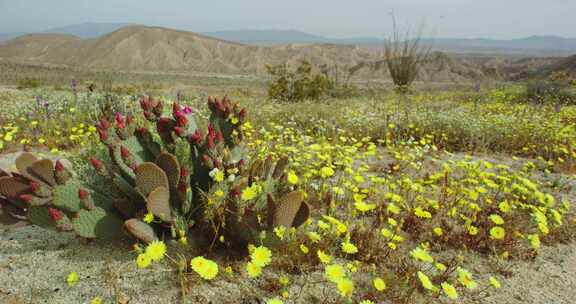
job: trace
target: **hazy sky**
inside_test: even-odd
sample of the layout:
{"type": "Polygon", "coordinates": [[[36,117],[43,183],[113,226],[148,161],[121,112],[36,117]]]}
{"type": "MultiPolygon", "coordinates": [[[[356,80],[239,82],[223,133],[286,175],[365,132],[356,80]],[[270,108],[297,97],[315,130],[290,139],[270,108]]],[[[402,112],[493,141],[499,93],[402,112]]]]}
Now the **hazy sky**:
{"type": "Polygon", "coordinates": [[[36,31],[71,24],[89,22],[122,22],[164,26],[200,32],[239,29],[295,29],[331,37],[368,36],[382,36],[391,28],[390,13],[394,12],[401,24],[426,24],[429,34],[436,37],[465,37],[515,38],[531,35],[557,35],[576,38],[576,0],[385,0],[157,0],[0,0],[0,32],[36,31]]]}

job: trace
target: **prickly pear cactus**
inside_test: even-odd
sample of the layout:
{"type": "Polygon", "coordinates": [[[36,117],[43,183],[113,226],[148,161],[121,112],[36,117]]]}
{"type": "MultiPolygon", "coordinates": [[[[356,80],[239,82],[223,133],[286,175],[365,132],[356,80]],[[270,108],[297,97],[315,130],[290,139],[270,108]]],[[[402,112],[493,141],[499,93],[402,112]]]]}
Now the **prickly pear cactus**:
{"type": "Polygon", "coordinates": [[[282,225],[287,228],[298,227],[308,219],[310,208],[305,201],[306,195],[287,182],[285,172],[289,164],[286,157],[248,160],[243,143],[242,126],[246,119],[247,111],[228,99],[208,99],[210,114],[207,124],[198,124],[193,109],[174,103],[166,114],[161,101],[144,96],[140,102],[145,119],[138,123],[131,114],[124,116],[116,114],[112,123],[103,118],[97,126],[100,139],[109,153],[106,159],[91,158],[90,162],[99,176],[116,190],[113,201],[94,185],[85,186],[58,162],[39,160],[32,154],[23,153],[15,163],[20,173],[8,174],[0,171],[0,199],[8,200],[16,211],[26,212],[29,220],[43,227],[75,232],[85,238],[108,238],[121,235],[120,227],[141,241],[150,242],[170,234],[173,238],[186,236],[192,228],[201,233],[210,232],[206,237],[211,239],[226,233],[228,240],[254,242],[260,233],[282,225]],[[198,125],[208,125],[204,131],[198,125]]]}
{"type": "Polygon", "coordinates": [[[88,188],[84,187],[60,161],[53,162],[48,159],[37,159],[34,154],[24,152],[16,159],[16,166],[19,172],[11,174],[3,174],[0,178],[0,193],[12,208],[25,215],[28,220],[33,224],[46,228],[56,229],[62,231],[75,231],[80,237],[91,238],[111,238],[120,235],[121,219],[112,211],[113,207],[106,199],[97,194],[93,194],[88,188]]]}

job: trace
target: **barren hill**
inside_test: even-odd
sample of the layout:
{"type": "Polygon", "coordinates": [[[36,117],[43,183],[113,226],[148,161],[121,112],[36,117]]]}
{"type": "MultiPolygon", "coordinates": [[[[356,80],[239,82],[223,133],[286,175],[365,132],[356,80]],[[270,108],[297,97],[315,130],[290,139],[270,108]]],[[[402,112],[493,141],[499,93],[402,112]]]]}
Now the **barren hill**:
{"type": "MultiPolygon", "coordinates": [[[[232,74],[265,74],[265,64],[276,64],[283,63],[294,64],[302,60],[307,60],[318,66],[362,67],[355,76],[362,78],[385,78],[384,65],[366,64],[379,61],[379,52],[352,45],[330,44],[291,44],[275,46],[263,46],[247,45],[213,38],[190,32],[157,27],[135,26],[127,26],[96,39],[81,39],[72,35],[38,34],[27,35],[0,44],[0,59],[7,61],[40,64],[55,64],[89,69],[131,71],[163,71],[202,72],[232,74]]],[[[436,56],[437,63],[433,64],[422,73],[422,79],[440,81],[461,81],[481,77],[481,72],[475,71],[473,66],[457,59],[449,59],[444,56],[436,56]]]]}

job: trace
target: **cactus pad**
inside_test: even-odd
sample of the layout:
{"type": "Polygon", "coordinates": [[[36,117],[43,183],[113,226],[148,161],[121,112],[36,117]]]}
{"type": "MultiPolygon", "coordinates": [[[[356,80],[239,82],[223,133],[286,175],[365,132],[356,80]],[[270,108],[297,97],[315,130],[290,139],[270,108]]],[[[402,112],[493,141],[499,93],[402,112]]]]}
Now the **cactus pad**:
{"type": "Polygon", "coordinates": [[[287,228],[293,227],[297,227],[294,223],[302,224],[303,222],[301,218],[305,216],[307,220],[307,214],[310,213],[303,210],[299,217],[297,223],[295,220],[300,211],[301,208],[308,208],[307,204],[304,201],[304,194],[299,191],[293,191],[283,196],[275,208],[274,217],[274,226],[283,226],[287,228]]]}
{"type": "Polygon", "coordinates": [[[168,189],[174,189],[177,187],[180,180],[180,165],[177,158],[172,154],[164,152],[159,155],[156,160],[156,164],[166,173],[168,180],[170,188],[168,189]]]}
{"type": "Polygon", "coordinates": [[[154,230],[152,227],[144,222],[137,219],[129,219],[124,222],[124,226],[128,232],[138,239],[146,243],[149,243],[158,239],[154,230]]]}
{"type": "Polygon", "coordinates": [[[27,169],[29,173],[51,186],[55,186],[57,184],[55,178],[54,164],[51,160],[47,159],[44,159],[33,162],[27,169]]]}
{"type": "Polygon", "coordinates": [[[52,219],[49,214],[47,207],[29,207],[27,210],[27,217],[29,221],[33,224],[43,228],[52,229],[56,229],[56,223],[52,219]]]}
{"type": "Polygon", "coordinates": [[[136,175],[136,186],[142,195],[146,197],[155,189],[159,187],[163,187],[169,190],[169,185],[167,176],[165,172],[159,167],[155,164],[150,162],[145,162],[137,167],[135,171],[136,175]]]}
{"type": "Polygon", "coordinates": [[[78,181],[70,181],[65,184],[54,187],[53,194],[53,204],[60,209],[70,212],[76,212],[82,209],[82,204],[80,199],[78,195],[80,188],[82,188],[78,181]]]}
{"type": "Polygon", "coordinates": [[[31,177],[30,176],[27,171],[27,168],[33,164],[37,159],[35,155],[31,153],[27,152],[22,152],[15,161],[15,163],[16,167],[21,174],[27,177],[31,177]]]}
{"type": "Polygon", "coordinates": [[[30,186],[22,181],[20,181],[13,177],[8,176],[0,177],[0,194],[7,198],[12,199],[18,198],[18,196],[27,192],[30,190],[30,186]]]}
{"type": "Polygon", "coordinates": [[[121,234],[122,221],[113,214],[108,213],[103,209],[98,207],[92,210],[87,210],[83,209],[78,212],[72,221],[75,232],[80,236],[86,238],[118,238],[121,234]]]}
{"type": "Polygon", "coordinates": [[[170,192],[167,188],[163,187],[158,187],[149,193],[147,201],[147,207],[150,212],[160,219],[165,222],[170,222],[172,219],[172,213],[170,207],[170,192]]]}

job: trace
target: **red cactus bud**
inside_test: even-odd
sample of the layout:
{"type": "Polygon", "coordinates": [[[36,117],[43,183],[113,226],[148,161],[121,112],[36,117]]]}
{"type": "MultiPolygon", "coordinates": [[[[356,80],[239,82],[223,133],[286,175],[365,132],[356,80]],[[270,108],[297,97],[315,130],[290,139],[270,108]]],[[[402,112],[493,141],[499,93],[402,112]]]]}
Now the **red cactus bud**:
{"type": "Polygon", "coordinates": [[[188,124],[188,120],[184,114],[182,113],[184,112],[177,112],[175,115],[177,125],[183,127],[184,127],[188,124]]]}
{"type": "Polygon", "coordinates": [[[123,118],[121,114],[118,112],[116,112],[115,115],[116,126],[121,129],[123,129],[125,127],[125,123],[123,118]]]}
{"type": "Polygon", "coordinates": [[[49,207],[48,208],[48,212],[51,218],[56,222],[60,220],[63,216],[62,212],[57,209],[56,209],[49,207]]]}
{"type": "Polygon", "coordinates": [[[99,160],[93,157],[91,159],[90,157],[90,162],[95,169],[99,171],[101,168],[102,170],[102,162],[99,160]]]}
{"type": "Polygon", "coordinates": [[[221,164],[222,165],[221,161],[217,159],[214,159],[213,161],[214,167],[221,169],[222,168],[221,164]]]}
{"type": "Polygon", "coordinates": [[[120,147],[121,157],[124,159],[128,158],[130,155],[130,151],[126,148],[123,146],[120,147]]]}
{"type": "Polygon", "coordinates": [[[239,118],[241,122],[245,120],[247,115],[247,111],[246,108],[243,108],[239,113],[239,118]]]}
{"type": "Polygon", "coordinates": [[[182,178],[186,178],[189,174],[189,172],[187,168],[185,167],[181,167],[180,172],[180,177],[182,178]]]}
{"type": "Polygon", "coordinates": [[[199,130],[196,130],[194,134],[190,135],[189,140],[192,143],[197,145],[201,143],[202,139],[202,135],[199,130]]]}
{"type": "Polygon", "coordinates": [[[185,129],[181,127],[174,127],[174,130],[177,136],[181,137],[185,135],[186,129],[185,129]]]}
{"type": "Polygon", "coordinates": [[[207,149],[213,149],[215,146],[214,141],[214,137],[209,135],[208,134],[206,139],[207,141],[207,149]]]}
{"type": "Polygon", "coordinates": [[[103,118],[100,121],[99,127],[102,129],[106,130],[107,129],[110,127],[110,124],[107,119],[103,118]]]}
{"type": "Polygon", "coordinates": [[[86,190],[82,188],[80,188],[78,192],[79,198],[80,200],[84,200],[89,196],[89,192],[86,190]]]}
{"type": "Polygon", "coordinates": [[[242,167],[246,164],[245,163],[244,159],[242,159],[238,162],[238,166],[241,167],[242,167]]]}
{"type": "Polygon", "coordinates": [[[30,185],[30,190],[35,193],[40,189],[40,184],[36,182],[32,181],[31,181],[29,185],[30,185]]]}
{"type": "Polygon", "coordinates": [[[108,138],[108,132],[106,130],[102,129],[98,129],[97,132],[98,130],[99,137],[101,141],[106,141],[108,138]]]}
{"type": "Polygon", "coordinates": [[[32,195],[28,194],[21,194],[20,196],[19,194],[19,199],[27,203],[29,203],[34,197],[32,195]]]}
{"type": "Polygon", "coordinates": [[[221,113],[224,112],[224,107],[222,103],[218,99],[215,103],[215,107],[217,111],[221,113]]]}
{"type": "Polygon", "coordinates": [[[172,111],[174,116],[176,117],[176,114],[180,112],[181,110],[180,105],[176,102],[173,103],[172,111]]]}
{"type": "Polygon", "coordinates": [[[64,170],[64,167],[61,161],[62,160],[56,160],[55,165],[55,170],[56,172],[60,172],[64,170]]]}
{"type": "Polygon", "coordinates": [[[168,131],[168,126],[170,122],[170,118],[164,117],[160,118],[160,119],[157,124],[157,128],[158,132],[163,133],[167,131],[168,131]]]}
{"type": "Polygon", "coordinates": [[[235,197],[236,197],[240,196],[241,192],[239,188],[237,187],[236,187],[231,190],[231,194],[235,197]]]}
{"type": "Polygon", "coordinates": [[[144,112],[146,112],[150,111],[151,105],[149,98],[145,97],[142,97],[140,100],[140,105],[144,112]]]}

